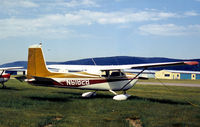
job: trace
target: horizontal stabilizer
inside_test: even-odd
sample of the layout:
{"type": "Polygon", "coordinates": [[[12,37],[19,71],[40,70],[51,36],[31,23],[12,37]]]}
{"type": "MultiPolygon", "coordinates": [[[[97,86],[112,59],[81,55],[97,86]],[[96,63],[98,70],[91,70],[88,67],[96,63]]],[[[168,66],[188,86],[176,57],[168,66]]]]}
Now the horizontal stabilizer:
{"type": "Polygon", "coordinates": [[[22,82],[26,80],[24,79],[28,79],[27,78],[26,76],[18,76],[20,77],[15,77],[18,81],[22,82]]]}
{"type": "Polygon", "coordinates": [[[36,82],[42,85],[43,86],[62,86],[62,84],[58,82],[51,78],[39,77],[33,76],[34,79],[35,77],[35,82],[36,82]]]}

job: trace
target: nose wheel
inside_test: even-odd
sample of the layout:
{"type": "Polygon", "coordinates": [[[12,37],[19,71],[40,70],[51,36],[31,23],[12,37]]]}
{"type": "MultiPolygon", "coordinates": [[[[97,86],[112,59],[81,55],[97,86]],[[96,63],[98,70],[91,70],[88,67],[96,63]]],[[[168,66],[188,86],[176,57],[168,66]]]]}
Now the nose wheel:
{"type": "Polygon", "coordinates": [[[126,100],[132,95],[128,95],[125,90],[124,92],[123,90],[123,94],[118,94],[115,92],[111,90],[108,90],[115,95],[113,98],[114,100],[121,101],[126,100]]]}

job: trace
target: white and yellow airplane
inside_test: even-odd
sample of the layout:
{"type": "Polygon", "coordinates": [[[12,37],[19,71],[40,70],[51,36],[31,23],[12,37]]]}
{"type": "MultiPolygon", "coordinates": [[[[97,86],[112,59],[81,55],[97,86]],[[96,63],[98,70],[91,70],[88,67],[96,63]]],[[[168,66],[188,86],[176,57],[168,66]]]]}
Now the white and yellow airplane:
{"type": "Polygon", "coordinates": [[[6,67],[4,68],[0,68],[1,73],[0,74],[0,82],[3,86],[3,88],[7,88],[6,87],[4,83],[8,81],[10,78],[10,74],[6,73],[5,72],[5,71],[10,70],[22,69],[24,67],[6,67]]]}
{"type": "Polygon", "coordinates": [[[55,68],[62,68],[72,70],[82,70],[79,72],[53,72],[47,69],[46,63],[43,54],[42,50],[41,45],[34,45],[29,47],[28,61],[27,72],[27,78],[26,80],[27,82],[37,86],[47,86],[63,88],[68,88],[88,90],[92,90],[95,92],[87,92],[82,94],[82,97],[91,97],[96,95],[96,91],[109,91],[114,94],[113,100],[127,100],[130,95],[126,94],[126,91],[131,88],[135,85],[139,78],[139,75],[146,69],[150,67],[170,66],[177,65],[196,65],[199,63],[195,61],[168,62],[166,63],[159,63],[141,64],[123,65],[107,66],[103,66],[93,65],[95,66],[87,65],[89,66],[81,65],[67,65],[63,66],[63,65],[50,66],[48,67],[55,68]],[[130,73],[126,73],[122,71],[125,69],[131,69],[134,68],[144,68],[141,72],[136,75],[130,73]],[[118,94],[114,91],[121,91],[124,93],[122,94],[118,94]]]}

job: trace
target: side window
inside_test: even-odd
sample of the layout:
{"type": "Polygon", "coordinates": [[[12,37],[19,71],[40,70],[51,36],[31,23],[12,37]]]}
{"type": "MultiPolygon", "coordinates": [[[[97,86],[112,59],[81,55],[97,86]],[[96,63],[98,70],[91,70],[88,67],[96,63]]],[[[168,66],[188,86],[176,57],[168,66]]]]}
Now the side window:
{"type": "Polygon", "coordinates": [[[116,77],[122,76],[126,75],[122,72],[120,71],[122,70],[104,70],[106,71],[102,71],[101,76],[102,77],[116,77]]]}
{"type": "Polygon", "coordinates": [[[113,77],[116,76],[124,76],[125,74],[123,72],[119,71],[115,71],[111,73],[111,77],[112,75],[113,77]]]}
{"type": "Polygon", "coordinates": [[[166,74],[163,76],[167,77],[170,77],[170,74],[166,74]]]}
{"type": "Polygon", "coordinates": [[[116,76],[120,76],[120,72],[112,72],[111,75],[112,77],[116,76]]]}
{"type": "Polygon", "coordinates": [[[101,77],[109,77],[111,75],[109,73],[111,72],[107,70],[106,71],[102,71],[101,73],[101,77]]]}

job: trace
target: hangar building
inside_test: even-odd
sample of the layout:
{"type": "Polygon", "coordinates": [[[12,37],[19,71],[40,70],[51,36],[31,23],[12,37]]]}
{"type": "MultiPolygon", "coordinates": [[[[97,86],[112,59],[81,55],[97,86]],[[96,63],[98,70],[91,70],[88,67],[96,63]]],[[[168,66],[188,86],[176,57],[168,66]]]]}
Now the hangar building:
{"type": "Polygon", "coordinates": [[[200,79],[200,72],[192,71],[184,71],[168,70],[163,70],[155,72],[155,78],[158,79],[182,79],[195,80],[200,79]]]}

